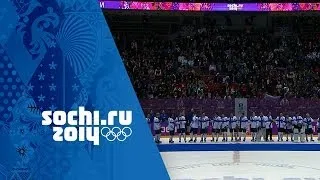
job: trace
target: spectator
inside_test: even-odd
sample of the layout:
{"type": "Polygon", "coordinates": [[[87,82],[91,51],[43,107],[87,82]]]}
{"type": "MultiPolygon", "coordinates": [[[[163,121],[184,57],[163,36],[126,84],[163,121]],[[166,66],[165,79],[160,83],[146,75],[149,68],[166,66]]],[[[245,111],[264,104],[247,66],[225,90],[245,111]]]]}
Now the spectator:
{"type": "MultiPolygon", "coordinates": [[[[137,39],[130,42],[129,48],[119,48],[124,62],[139,98],[175,98],[186,97],[211,98],[260,97],[266,94],[271,96],[312,98],[319,97],[320,77],[320,49],[319,38],[308,39],[300,33],[299,26],[295,30],[296,36],[278,36],[265,32],[255,32],[253,28],[249,32],[229,31],[213,27],[198,27],[191,25],[181,27],[180,35],[173,39],[169,40],[165,40],[153,35],[147,35],[142,39],[137,39]]],[[[121,37],[117,36],[117,42],[122,42],[121,37]]],[[[318,21],[316,18],[310,21],[318,21]]],[[[304,17],[296,17],[300,19],[304,17]]]]}

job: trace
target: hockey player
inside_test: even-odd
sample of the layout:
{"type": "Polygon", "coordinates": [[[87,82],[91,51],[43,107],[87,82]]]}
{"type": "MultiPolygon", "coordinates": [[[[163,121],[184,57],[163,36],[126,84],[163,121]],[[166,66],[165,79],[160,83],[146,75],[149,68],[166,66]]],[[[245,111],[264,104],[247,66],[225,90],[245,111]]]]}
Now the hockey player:
{"type": "Polygon", "coordinates": [[[155,141],[157,144],[161,143],[160,139],[161,137],[161,126],[160,113],[157,113],[155,118],[154,116],[153,124],[154,123],[153,125],[155,133],[155,138],[154,136],[155,141]]]}
{"type": "Polygon", "coordinates": [[[302,116],[298,115],[300,114],[298,113],[297,112],[295,117],[293,117],[293,123],[292,121],[293,126],[294,136],[294,142],[298,142],[300,139],[300,142],[304,142],[305,138],[305,133],[304,124],[302,116]]]}
{"type": "Polygon", "coordinates": [[[283,141],[283,134],[285,130],[284,127],[285,129],[285,116],[284,118],[283,113],[280,113],[280,117],[279,115],[276,119],[276,122],[278,130],[278,141],[283,141]]]}
{"type": "Polygon", "coordinates": [[[264,142],[265,141],[267,141],[266,138],[267,140],[266,135],[266,122],[268,121],[268,117],[263,115],[262,111],[260,114],[260,124],[259,128],[260,127],[259,129],[258,136],[257,140],[260,142],[263,137],[264,142]]]}
{"type": "Polygon", "coordinates": [[[221,131],[223,135],[223,140],[221,141],[226,142],[228,141],[228,133],[227,135],[228,131],[229,123],[229,118],[225,116],[224,115],[223,113],[221,116],[221,122],[222,120],[221,125],[221,131]]]}
{"type": "Polygon", "coordinates": [[[192,118],[190,126],[191,126],[190,137],[190,138],[189,142],[195,142],[197,141],[197,137],[199,126],[199,117],[197,117],[196,113],[194,113],[192,118]]]}
{"type": "Polygon", "coordinates": [[[202,113],[202,115],[200,119],[200,125],[201,137],[201,141],[199,142],[206,142],[206,138],[209,124],[210,119],[209,121],[209,118],[204,114],[206,113],[202,113]]]}
{"type": "Polygon", "coordinates": [[[237,140],[238,138],[238,131],[237,133],[238,129],[237,130],[238,126],[238,122],[239,124],[237,117],[235,116],[231,113],[230,115],[229,122],[230,126],[229,124],[231,136],[231,141],[234,141],[234,139],[237,140]]]}
{"type": "Polygon", "coordinates": [[[246,140],[246,135],[248,123],[248,119],[243,112],[239,120],[240,128],[239,126],[240,132],[239,141],[241,141],[241,137],[244,137],[243,142],[247,141],[246,140]]]}
{"type": "Polygon", "coordinates": [[[292,118],[288,116],[290,115],[286,115],[285,124],[286,124],[285,127],[286,139],[287,143],[289,140],[289,136],[290,136],[292,143],[293,141],[293,133],[292,118]]]}
{"type": "Polygon", "coordinates": [[[174,114],[172,114],[168,119],[168,129],[170,137],[169,139],[169,143],[174,143],[173,138],[175,132],[176,120],[174,118],[174,114]]]}
{"type": "Polygon", "coordinates": [[[211,122],[212,122],[212,132],[213,130],[212,137],[212,141],[213,143],[215,139],[216,141],[217,142],[218,142],[220,131],[221,133],[221,125],[222,121],[220,116],[218,116],[215,112],[215,114],[211,122]],[[215,138],[214,137],[215,135],[215,138]]]}
{"type": "Polygon", "coordinates": [[[298,120],[297,122],[298,113],[296,113],[296,114],[292,116],[292,120],[293,134],[293,142],[297,142],[298,140],[298,120]]]}
{"type": "Polygon", "coordinates": [[[168,118],[168,116],[166,112],[164,111],[166,110],[162,110],[162,112],[160,114],[160,118],[161,122],[166,122],[168,118]]]}
{"type": "Polygon", "coordinates": [[[313,138],[313,131],[312,127],[313,119],[311,118],[309,112],[308,114],[307,112],[306,117],[304,120],[305,125],[306,125],[305,127],[306,141],[309,142],[308,135],[310,135],[310,141],[314,142],[312,141],[314,141],[313,138]]]}
{"type": "Polygon", "coordinates": [[[259,127],[260,123],[260,118],[255,115],[255,112],[253,112],[251,117],[250,118],[250,129],[252,137],[251,141],[253,142],[257,140],[257,133],[260,126],[259,127]]]}
{"type": "Polygon", "coordinates": [[[183,112],[181,113],[180,114],[180,115],[178,119],[179,133],[179,143],[181,143],[181,137],[183,136],[185,143],[187,142],[186,137],[186,119],[183,112]]]}
{"type": "Polygon", "coordinates": [[[270,111],[267,117],[268,118],[266,122],[266,141],[271,141],[271,142],[273,141],[272,137],[272,133],[273,123],[274,122],[272,116],[270,111]]]}

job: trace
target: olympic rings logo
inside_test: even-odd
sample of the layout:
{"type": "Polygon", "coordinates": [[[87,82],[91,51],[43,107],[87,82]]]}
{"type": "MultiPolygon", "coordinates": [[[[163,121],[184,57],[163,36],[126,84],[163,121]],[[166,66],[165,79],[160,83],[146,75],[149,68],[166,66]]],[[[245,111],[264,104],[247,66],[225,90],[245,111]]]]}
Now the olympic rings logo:
{"type": "Polygon", "coordinates": [[[112,142],[116,140],[117,140],[121,142],[126,140],[130,135],[131,137],[132,131],[130,127],[125,127],[121,129],[120,127],[114,127],[111,129],[108,127],[102,127],[100,131],[101,135],[107,139],[108,141],[112,142]]]}

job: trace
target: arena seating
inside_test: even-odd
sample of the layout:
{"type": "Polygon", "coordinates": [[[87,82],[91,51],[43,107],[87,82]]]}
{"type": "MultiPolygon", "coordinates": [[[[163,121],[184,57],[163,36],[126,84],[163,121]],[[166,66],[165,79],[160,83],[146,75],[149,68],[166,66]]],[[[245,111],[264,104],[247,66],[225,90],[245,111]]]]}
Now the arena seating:
{"type": "MultiPolygon", "coordinates": [[[[143,38],[129,39],[124,43],[121,36],[117,36],[117,44],[139,99],[153,99],[191,97],[215,99],[216,98],[230,99],[238,97],[253,98],[260,98],[267,95],[291,98],[310,98],[317,99],[319,95],[319,74],[320,70],[319,61],[320,56],[319,49],[319,35],[306,32],[306,26],[302,25],[310,20],[297,17],[297,22],[291,27],[283,30],[288,31],[287,36],[276,36],[275,33],[256,31],[252,28],[246,31],[227,31],[222,28],[208,25],[200,27],[192,25],[183,25],[174,39],[165,39],[155,34],[145,34],[143,38]]],[[[314,28],[318,28],[315,23],[314,28]]],[[[279,24],[284,23],[280,20],[279,24]]]]}

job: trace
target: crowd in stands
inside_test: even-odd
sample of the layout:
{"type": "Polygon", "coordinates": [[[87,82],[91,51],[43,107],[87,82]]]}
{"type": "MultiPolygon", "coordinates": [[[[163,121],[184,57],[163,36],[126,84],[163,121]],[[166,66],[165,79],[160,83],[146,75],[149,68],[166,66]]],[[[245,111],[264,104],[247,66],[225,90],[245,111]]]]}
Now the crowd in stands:
{"type": "MultiPolygon", "coordinates": [[[[267,94],[273,96],[305,98],[317,98],[320,94],[320,65],[320,46],[319,36],[310,36],[300,33],[298,23],[292,36],[275,36],[269,32],[262,32],[248,29],[241,32],[227,31],[220,27],[210,26],[183,26],[178,37],[171,40],[164,39],[154,34],[146,34],[144,39],[130,41],[126,48],[118,46],[130,77],[139,98],[172,98],[187,97],[210,98],[262,97],[267,94]]],[[[117,40],[121,41],[118,36],[117,40]]]]}

